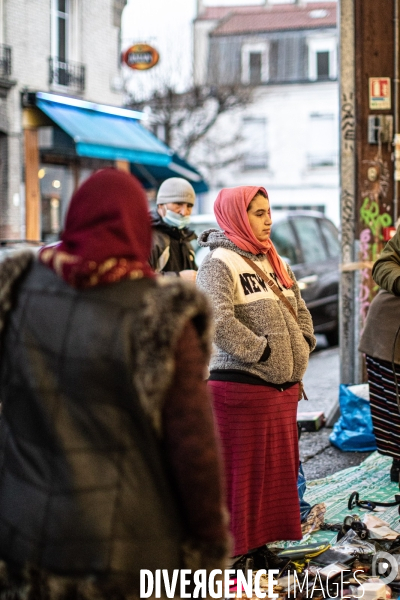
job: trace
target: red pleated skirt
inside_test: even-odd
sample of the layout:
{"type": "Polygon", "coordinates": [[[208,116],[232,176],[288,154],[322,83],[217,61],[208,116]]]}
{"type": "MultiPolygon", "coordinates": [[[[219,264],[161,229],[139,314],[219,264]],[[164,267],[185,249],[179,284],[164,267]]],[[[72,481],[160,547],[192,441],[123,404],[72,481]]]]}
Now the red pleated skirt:
{"type": "Polygon", "coordinates": [[[225,466],[228,505],[231,519],[230,527],[234,540],[234,557],[273,541],[301,539],[300,513],[297,486],[299,459],[297,423],[298,384],[282,392],[271,387],[220,381],[208,381],[212,393],[214,409],[222,443],[225,466]]]}

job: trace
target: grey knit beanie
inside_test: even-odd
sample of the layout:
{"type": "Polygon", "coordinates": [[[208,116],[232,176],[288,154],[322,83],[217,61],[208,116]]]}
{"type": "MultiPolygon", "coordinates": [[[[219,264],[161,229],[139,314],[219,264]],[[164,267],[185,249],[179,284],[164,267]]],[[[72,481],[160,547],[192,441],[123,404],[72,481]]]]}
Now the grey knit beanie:
{"type": "Polygon", "coordinates": [[[161,185],[158,191],[157,196],[156,204],[177,203],[188,203],[193,205],[195,202],[195,192],[191,184],[186,179],[175,177],[166,179],[161,185]]]}

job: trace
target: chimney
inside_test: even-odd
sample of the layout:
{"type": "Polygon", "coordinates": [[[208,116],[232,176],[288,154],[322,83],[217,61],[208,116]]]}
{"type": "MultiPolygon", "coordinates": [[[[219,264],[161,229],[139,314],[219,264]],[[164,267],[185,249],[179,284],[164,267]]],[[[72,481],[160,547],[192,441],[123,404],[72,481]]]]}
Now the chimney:
{"type": "Polygon", "coordinates": [[[203,2],[203,0],[197,0],[197,4],[196,17],[200,15],[200,14],[204,12],[205,8],[203,2]]]}

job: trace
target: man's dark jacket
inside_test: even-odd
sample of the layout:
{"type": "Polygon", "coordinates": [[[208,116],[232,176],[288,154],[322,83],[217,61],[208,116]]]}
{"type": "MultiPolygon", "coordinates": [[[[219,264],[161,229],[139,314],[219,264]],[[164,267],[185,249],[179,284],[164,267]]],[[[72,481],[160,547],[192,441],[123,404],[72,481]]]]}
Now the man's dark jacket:
{"type": "Polygon", "coordinates": [[[196,239],[195,233],[188,228],[180,229],[171,226],[164,222],[159,214],[156,212],[151,214],[152,218],[153,245],[149,261],[152,268],[159,273],[178,273],[183,270],[198,270],[195,261],[195,254],[190,242],[196,239]]]}

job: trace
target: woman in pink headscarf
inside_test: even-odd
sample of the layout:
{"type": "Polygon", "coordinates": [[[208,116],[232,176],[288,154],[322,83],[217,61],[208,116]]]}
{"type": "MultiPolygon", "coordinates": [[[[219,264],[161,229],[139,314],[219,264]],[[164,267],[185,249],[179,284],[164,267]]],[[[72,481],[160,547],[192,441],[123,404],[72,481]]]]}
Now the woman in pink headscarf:
{"type": "Polygon", "coordinates": [[[253,560],[253,568],[268,568],[268,553],[264,544],[279,540],[296,540],[301,538],[300,516],[297,483],[299,460],[296,418],[298,401],[301,394],[301,380],[307,367],[309,354],[315,346],[312,322],[290,267],[280,258],[270,238],[272,220],[267,192],[263,187],[245,186],[223,190],[218,195],[214,208],[217,221],[222,231],[214,229],[201,233],[198,243],[212,250],[201,265],[197,279],[198,285],[208,294],[213,305],[215,321],[215,351],[211,359],[209,385],[211,389],[224,452],[228,496],[236,566],[243,566],[249,557],[253,560]]]}

